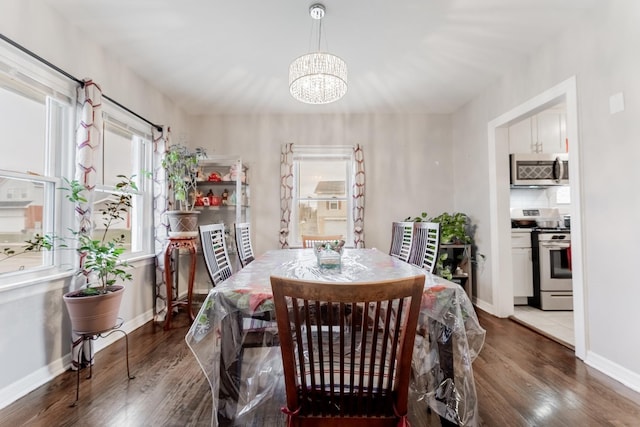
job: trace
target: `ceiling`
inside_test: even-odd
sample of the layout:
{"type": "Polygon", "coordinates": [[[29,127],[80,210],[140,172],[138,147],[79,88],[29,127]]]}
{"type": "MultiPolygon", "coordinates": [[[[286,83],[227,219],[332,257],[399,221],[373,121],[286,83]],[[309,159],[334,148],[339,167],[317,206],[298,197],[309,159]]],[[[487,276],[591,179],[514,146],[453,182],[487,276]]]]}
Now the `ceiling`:
{"type": "Polygon", "coordinates": [[[343,99],[328,105],[307,105],[293,99],[288,90],[288,67],[292,59],[316,49],[312,34],[312,22],[308,10],[314,0],[134,0],[43,0],[72,24],[190,113],[449,113],[456,110],[497,80],[506,69],[522,61],[546,41],[554,37],[590,12],[596,0],[325,0],[326,15],[323,21],[323,47],[344,59],[348,66],[349,90],[343,99]]]}

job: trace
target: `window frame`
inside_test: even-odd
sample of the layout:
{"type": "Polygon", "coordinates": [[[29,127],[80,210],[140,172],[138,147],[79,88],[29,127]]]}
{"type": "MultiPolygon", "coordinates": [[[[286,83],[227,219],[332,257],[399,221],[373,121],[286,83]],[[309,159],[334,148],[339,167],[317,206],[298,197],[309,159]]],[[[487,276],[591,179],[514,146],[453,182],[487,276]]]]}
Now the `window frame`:
{"type": "Polygon", "coordinates": [[[115,189],[115,185],[104,184],[106,171],[104,162],[106,145],[105,140],[108,126],[112,126],[122,132],[131,134],[132,143],[136,144],[130,170],[139,191],[129,191],[133,196],[133,203],[134,207],[131,212],[131,250],[124,253],[121,258],[124,262],[143,257],[154,256],[153,241],[154,230],[153,221],[153,185],[150,173],[153,169],[153,145],[152,126],[133,114],[125,111],[117,105],[103,98],[103,140],[101,146],[102,152],[97,160],[102,162],[97,168],[99,177],[94,190],[97,194],[109,194],[118,195],[122,193],[115,189]]]}
{"type": "MultiPolygon", "coordinates": [[[[68,141],[73,141],[73,125],[76,114],[76,97],[78,84],[32,58],[12,47],[2,45],[0,49],[0,81],[4,89],[26,98],[43,102],[45,109],[44,117],[45,134],[37,145],[45,151],[43,169],[43,173],[35,174],[25,171],[0,170],[0,175],[12,179],[41,183],[43,187],[43,208],[42,233],[61,237],[73,223],[73,209],[64,209],[60,192],[63,177],[70,176],[74,147],[69,147],[68,141]]],[[[49,280],[71,274],[76,258],[74,251],[64,250],[54,250],[42,253],[43,263],[38,266],[4,273],[0,275],[0,291],[49,280]]]]}
{"type": "Polygon", "coordinates": [[[355,158],[352,146],[304,146],[296,145],[293,152],[292,158],[293,168],[293,184],[291,214],[291,219],[289,227],[289,245],[295,247],[302,247],[302,242],[300,237],[299,210],[299,203],[302,201],[315,201],[316,203],[329,202],[346,202],[347,231],[345,237],[346,247],[352,247],[354,239],[353,199],[354,193],[353,184],[355,180],[355,158]],[[299,193],[300,171],[300,162],[309,161],[332,161],[346,161],[347,168],[345,178],[345,194],[344,198],[317,197],[312,199],[307,198],[301,199],[299,193]]]}

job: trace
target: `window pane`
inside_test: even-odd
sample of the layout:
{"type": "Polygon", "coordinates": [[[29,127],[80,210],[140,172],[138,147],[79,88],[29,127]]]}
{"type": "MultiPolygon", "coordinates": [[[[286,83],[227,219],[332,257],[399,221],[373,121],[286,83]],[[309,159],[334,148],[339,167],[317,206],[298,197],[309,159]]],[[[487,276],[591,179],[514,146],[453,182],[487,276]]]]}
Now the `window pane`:
{"type": "Polygon", "coordinates": [[[40,266],[51,265],[53,257],[51,252],[46,251],[40,252],[24,252],[25,242],[34,238],[36,234],[43,235],[43,229],[47,229],[52,224],[43,224],[45,211],[50,218],[54,217],[52,206],[45,206],[45,200],[52,200],[44,196],[46,192],[53,192],[54,183],[31,180],[21,179],[0,175],[0,243],[1,247],[0,264],[0,273],[14,272],[40,266]]]}
{"type": "Polygon", "coordinates": [[[42,175],[45,175],[45,150],[46,108],[45,97],[37,97],[32,94],[22,94],[15,88],[0,87],[0,127],[3,137],[3,149],[0,158],[0,169],[9,170],[24,173],[28,171],[42,175]]]}
{"type": "MultiPolygon", "coordinates": [[[[301,235],[305,234],[318,235],[335,235],[340,234],[346,238],[348,235],[348,221],[346,209],[336,210],[326,209],[327,203],[323,202],[309,201],[300,201],[297,205],[299,226],[297,239],[301,240],[301,235]]],[[[347,205],[346,202],[339,202],[343,207],[347,205]]]]}
{"type": "Polygon", "coordinates": [[[332,235],[339,234],[348,240],[349,232],[349,191],[348,172],[349,161],[342,158],[330,159],[301,159],[297,161],[296,191],[297,199],[295,210],[298,218],[298,222],[295,227],[295,241],[300,243],[302,234],[332,235]]]}
{"type": "Polygon", "coordinates": [[[136,153],[138,148],[138,138],[134,138],[133,134],[113,125],[107,123],[105,127],[104,138],[103,169],[103,184],[107,186],[114,186],[119,180],[118,175],[130,176],[136,174],[137,164],[137,157],[136,153]]]}
{"type": "Polygon", "coordinates": [[[107,208],[107,203],[112,202],[117,202],[119,198],[118,194],[100,191],[96,191],[96,200],[93,206],[92,216],[93,224],[92,237],[97,240],[110,241],[123,236],[123,244],[126,249],[125,253],[132,252],[132,212],[135,208],[137,196],[132,199],[133,208],[122,208],[126,210],[120,213],[120,219],[114,219],[109,226],[109,233],[105,236],[106,221],[109,221],[109,217],[102,214],[107,208]]]}
{"type": "Polygon", "coordinates": [[[345,197],[345,187],[347,172],[347,162],[343,160],[305,160],[299,162],[299,176],[298,197],[301,199],[307,198],[330,197],[345,197]]]}

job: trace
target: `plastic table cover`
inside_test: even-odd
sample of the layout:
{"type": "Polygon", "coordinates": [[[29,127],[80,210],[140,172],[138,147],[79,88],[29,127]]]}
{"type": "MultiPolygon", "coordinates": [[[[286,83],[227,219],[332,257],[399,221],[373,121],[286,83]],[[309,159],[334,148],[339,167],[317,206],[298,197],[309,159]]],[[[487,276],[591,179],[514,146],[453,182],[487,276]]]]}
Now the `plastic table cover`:
{"type": "Polygon", "coordinates": [[[412,393],[425,400],[431,409],[441,416],[459,425],[478,426],[477,401],[472,365],[484,343],[485,331],[479,324],[477,316],[470,300],[462,287],[375,249],[345,249],[340,270],[320,270],[313,249],[286,249],[268,251],[209,292],[185,339],[209,381],[213,400],[212,426],[218,426],[218,414],[237,423],[270,399],[279,399],[285,403],[281,357],[279,346],[266,346],[251,352],[251,367],[242,365],[247,356],[243,343],[247,337],[248,327],[264,326],[277,330],[274,318],[273,323],[255,318],[268,318],[274,311],[270,281],[271,274],[307,280],[361,282],[398,278],[422,274],[426,275],[412,366],[412,393]]]}

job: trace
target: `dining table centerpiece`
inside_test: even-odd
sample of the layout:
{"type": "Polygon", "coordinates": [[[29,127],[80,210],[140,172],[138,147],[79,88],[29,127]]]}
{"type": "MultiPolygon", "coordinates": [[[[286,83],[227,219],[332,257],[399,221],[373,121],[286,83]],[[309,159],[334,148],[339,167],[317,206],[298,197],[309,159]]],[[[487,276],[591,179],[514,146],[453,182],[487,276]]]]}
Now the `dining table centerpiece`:
{"type": "Polygon", "coordinates": [[[316,255],[318,266],[322,269],[340,269],[345,240],[336,240],[335,241],[323,242],[318,242],[314,243],[314,251],[316,255]]]}

